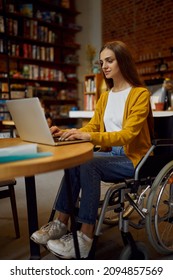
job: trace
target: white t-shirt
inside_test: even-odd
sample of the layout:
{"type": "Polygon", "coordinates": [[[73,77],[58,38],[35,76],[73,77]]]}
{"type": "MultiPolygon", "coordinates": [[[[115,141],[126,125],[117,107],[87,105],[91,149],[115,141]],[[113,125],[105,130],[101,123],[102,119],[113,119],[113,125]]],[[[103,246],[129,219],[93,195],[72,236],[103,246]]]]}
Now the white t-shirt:
{"type": "Polygon", "coordinates": [[[131,87],[130,87],[126,89],[118,92],[114,92],[111,90],[110,90],[106,107],[104,117],[104,122],[106,130],[107,131],[109,132],[114,131],[120,131],[122,128],[122,123],[124,111],[125,103],[128,95],[131,89],[131,87]]]}

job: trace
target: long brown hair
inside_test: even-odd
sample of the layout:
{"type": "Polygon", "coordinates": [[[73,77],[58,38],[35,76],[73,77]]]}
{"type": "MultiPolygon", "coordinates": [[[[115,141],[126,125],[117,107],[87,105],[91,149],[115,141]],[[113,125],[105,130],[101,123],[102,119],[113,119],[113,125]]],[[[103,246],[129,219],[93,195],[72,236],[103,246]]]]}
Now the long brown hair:
{"type": "MultiPolygon", "coordinates": [[[[108,42],[101,48],[100,53],[106,48],[112,50],[114,53],[121,73],[126,81],[133,86],[137,87],[139,86],[143,86],[143,84],[138,74],[135,63],[129,50],[125,43],[124,43],[121,41],[111,41],[113,42],[108,42]]],[[[107,86],[110,90],[113,86],[113,80],[111,79],[107,79],[103,72],[103,75],[107,86]]]]}

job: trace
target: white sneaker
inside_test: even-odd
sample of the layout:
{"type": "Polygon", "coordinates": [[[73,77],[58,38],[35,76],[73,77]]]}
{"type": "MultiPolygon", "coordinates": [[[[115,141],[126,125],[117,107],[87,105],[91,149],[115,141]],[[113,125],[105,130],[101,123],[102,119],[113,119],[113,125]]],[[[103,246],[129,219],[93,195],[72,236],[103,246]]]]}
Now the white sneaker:
{"type": "MultiPolygon", "coordinates": [[[[70,233],[66,235],[57,240],[49,240],[47,243],[47,248],[55,255],[61,258],[65,259],[69,259],[76,258],[75,250],[74,245],[73,237],[72,233],[70,233]]],[[[93,240],[86,236],[86,235],[79,231],[77,231],[77,236],[79,245],[79,249],[81,258],[87,258],[92,245],[92,242],[93,240]]]]}
{"type": "Polygon", "coordinates": [[[44,245],[46,245],[48,240],[52,239],[58,239],[63,236],[63,235],[67,233],[67,226],[61,222],[57,219],[53,220],[55,221],[50,222],[47,224],[43,226],[37,231],[32,234],[30,238],[36,243],[44,245]]]}

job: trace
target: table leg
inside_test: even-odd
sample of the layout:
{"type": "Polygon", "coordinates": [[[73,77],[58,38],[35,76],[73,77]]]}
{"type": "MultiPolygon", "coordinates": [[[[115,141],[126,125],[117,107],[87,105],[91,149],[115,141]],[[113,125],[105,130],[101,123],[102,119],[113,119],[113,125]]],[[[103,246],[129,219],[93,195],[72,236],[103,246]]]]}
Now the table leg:
{"type": "MultiPolygon", "coordinates": [[[[35,181],[35,177],[33,176],[29,177],[25,177],[26,199],[27,201],[28,225],[29,233],[29,238],[30,238],[31,234],[38,229],[38,220],[37,205],[36,194],[35,181]]],[[[40,246],[31,240],[32,239],[29,239],[30,245],[30,259],[40,259],[40,246]]]]}
{"type": "Polygon", "coordinates": [[[76,259],[80,259],[80,254],[78,241],[77,236],[77,230],[75,218],[75,214],[74,205],[72,199],[72,194],[71,181],[69,173],[69,170],[67,169],[64,170],[65,176],[66,184],[68,187],[67,193],[68,195],[68,201],[71,211],[70,215],[71,221],[71,228],[73,235],[75,251],[76,255],[76,259]]]}

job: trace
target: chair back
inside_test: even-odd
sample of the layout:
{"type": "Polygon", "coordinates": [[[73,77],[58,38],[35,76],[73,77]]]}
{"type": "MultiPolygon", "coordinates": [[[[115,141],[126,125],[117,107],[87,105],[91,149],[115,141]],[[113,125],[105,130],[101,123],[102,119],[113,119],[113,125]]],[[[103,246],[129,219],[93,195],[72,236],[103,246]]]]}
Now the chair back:
{"type": "MultiPolygon", "coordinates": [[[[154,117],[154,138],[157,139],[173,139],[173,114],[172,116],[156,117],[154,117]]],[[[166,154],[173,155],[173,146],[168,146],[166,147],[157,147],[154,152],[157,155],[166,154]]]]}
{"type": "Polygon", "coordinates": [[[156,148],[152,148],[155,150],[153,150],[154,156],[151,156],[150,153],[141,159],[141,160],[138,164],[135,169],[135,177],[139,179],[140,178],[155,177],[166,164],[173,159],[173,143],[168,143],[173,140],[173,116],[165,116],[163,117],[154,117],[154,139],[151,140],[153,141],[155,139],[163,139],[163,141],[154,141],[154,145],[156,145],[156,148]],[[165,140],[166,139],[172,139],[171,141],[165,140]],[[163,146],[159,144],[163,142],[163,146]],[[159,143],[158,147],[156,143],[159,143]]]}

